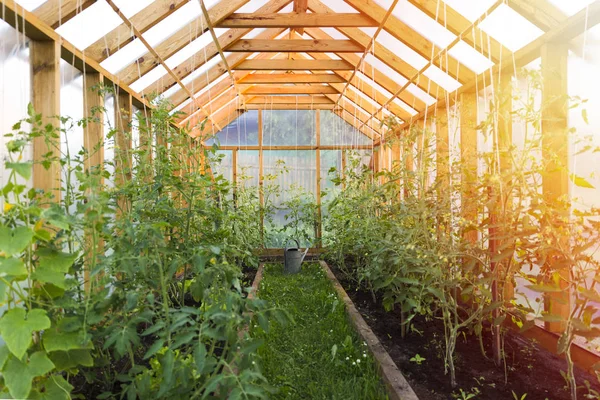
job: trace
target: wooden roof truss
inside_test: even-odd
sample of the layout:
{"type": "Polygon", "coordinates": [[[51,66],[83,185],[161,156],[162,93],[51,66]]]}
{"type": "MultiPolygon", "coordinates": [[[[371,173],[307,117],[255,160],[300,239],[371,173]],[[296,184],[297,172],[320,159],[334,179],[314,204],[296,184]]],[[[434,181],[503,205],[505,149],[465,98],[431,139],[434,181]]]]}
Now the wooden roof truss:
{"type": "MultiPolygon", "coordinates": [[[[193,134],[198,134],[197,127],[206,120],[206,130],[217,132],[249,109],[330,109],[374,140],[382,135],[381,121],[392,114],[405,124],[423,117],[428,111],[450,100],[450,95],[474,87],[484,74],[506,67],[515,57],[524,62],[539,54],[541,38],[515,53],[482,30],[479,24],[499,6],[508,6],[544,32],[543,38],[567,31],[572,40],[583,28],[574,26],[577,15],[568,18],[548,0],[497,0],[482,17],[473,22],[441,0],[408,0],[409,5],[450,33],[455,39],[445,47],[440,45],[393,12],[399,0],[238,0],[156,0],[128,17],[118,8],[119,0],[47,0],[31,12],[35,27],[55,30],[79,17],[81,13],[101,2],[106,2],[123,22],[81,50],[68,46],[70,52],[91,63],[141,101],[154,94],[166,97],[181,114],[178,123],[192,128],[193,134]],[[196,2],[202,12],[181,27],[154,43],[146,38],[153,29],[187,7],[192,7],[196,2]],[[473,71],[450,50],[457,45],[466,46],[492,65],[484,71],[473,71]],[[143,54],[115,71],[103,71],[104,63],[126,51],[137,41],[143,44],[143,54]],[[404,56],[408,52],[426,61],[418,67],[404,56]],[[182,50],[193,46],[201,40],[203,45],[182,57],[182,50]],[[453,81],[456,87],[450,89],[439,80],[453,81]],[[333,2],[338,10],[343,3],[344,12],[333,11],[333,2]],[[430,73],[433,68],[439,73],[437,78],[430,73]],[[400,44],[390,47],[391,39],[400,44]],[[399,51],[398,46],[408,50],[399,51]]],[[[587,27],[595,25],[600,18],[600,0],[596,0],[586,9],[587,27]]],[[[15,0],[0,0],[0,5],[16,11],[15,0]]],[[[572,42],[572,47],[576,52],[578,43],[572,42]]]]}

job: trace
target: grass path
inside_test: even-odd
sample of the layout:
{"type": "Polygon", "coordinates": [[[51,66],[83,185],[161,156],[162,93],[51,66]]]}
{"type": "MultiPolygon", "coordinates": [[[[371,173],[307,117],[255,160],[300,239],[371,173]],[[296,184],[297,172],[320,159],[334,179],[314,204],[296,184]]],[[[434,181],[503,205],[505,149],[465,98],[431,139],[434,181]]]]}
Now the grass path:
{"type": "Polygon", "coordinates": [[[284,326],[273,320],[270,330],[266,333],[255,324],[252,330],[253,336],[263,338],[265,342],[258,351],[261,358],[263,372],[271,384],[278,388],[278,393],[270,397],[274,399],[329,399],[350,400],[387,399],[386,393],[366,344],[360,341],[347,319],[343,303],[337,296],[330,282],[319,265],[315,263],[305,263],[300,274],[288,276],[282,273],[283,268],[282,264],[266,264],[263,281],[260,286],[258,296],[274,306],[284,308],[294,320],[284,326]]]}

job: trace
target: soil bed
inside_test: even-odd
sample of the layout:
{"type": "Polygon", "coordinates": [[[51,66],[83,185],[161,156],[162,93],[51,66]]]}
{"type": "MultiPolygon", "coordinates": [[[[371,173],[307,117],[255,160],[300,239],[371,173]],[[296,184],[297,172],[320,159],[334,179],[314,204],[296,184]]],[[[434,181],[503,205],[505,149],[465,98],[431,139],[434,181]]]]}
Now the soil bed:
{"type": "MultiPolygon", "coordinates": [[[[441,320],[418,317],[413,320],[413,330],[401,338],[401,318],[396,312],[386,312],[380,302],[374,303],[371,294],[361,290],[357,290],[355,285],[349,283],[340,271],[332,267],[333,272],[344,287],[363,317],[370,326],[418,396],[423,400],[467,399],[506,400],[570,400],[570,395],[560,371],[566,371],[566,364],[564,360],[514,332],[508,331],[505,337],[506,366],[496,367],[492,360],[483,357],[478,338],[467,332],[458,339],[456,350],[456,365],[458,386],[453,390],[449,383],[449,376],[444,374],[444,328],[441,320]],[[417,354],[425,360],[419,364],[413,359],[417,354]]],[[[585,399],[598,397],[585,397],[589,392],[585,385],[585,381],[590,382],[592,389],[600,393],[598,379],[583,371],[577,370],[577,381],[580,386],[578,398],[585,399]]],[[[490,333],[486,331],[483,340],[486,353],[489,358],[492,354],[490,333]]]]}

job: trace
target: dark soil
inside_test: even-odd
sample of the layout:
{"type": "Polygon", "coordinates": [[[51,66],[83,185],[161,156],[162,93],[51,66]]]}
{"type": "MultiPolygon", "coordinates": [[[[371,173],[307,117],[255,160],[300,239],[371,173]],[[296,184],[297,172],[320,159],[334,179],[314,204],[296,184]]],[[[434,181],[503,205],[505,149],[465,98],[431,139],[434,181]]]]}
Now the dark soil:
{"type": "MultiPolygon", "coordinates": [[[[477,337],[467,332],[460,336],[456,350],[456,370],[458,387],[451,389],[449,376],[444,374],[444,332],[442,320],[415,317],[412,331],[406,333],[405,339],[401,337],[401,319],[397,313],[385,311],[379,302],[374,302],[371,294],[352,287],[335,268],[334,272],[363,316],[421,400],[472,399],[481,400],[521,400],[526,393],[525,400],[570,400],[570,395],[560,371],[566,371],[566,362],[561,358],[551,353],[529,340],[511,331],[506,332],[504,343],[506,358],[506,366],[497,367],[492,360],[484,357],[477,337]],[[420,365],[411,360],[417,353],[425,359],[420,365]],[[465,397],[470,393],[477,394],[473,397],[465,397]]],[[[578,398],[583,399],[597,397],[583,397],[589,392],[585,387],[584,381],[592,383],[593,390],[600,392],[598,379],[583,371],[576,370],[577,381],[580,386],[578,398]]],[[[491,357],[491,335],[488,330],[483,336],[483,341],[486,354],[491,357]]]]}

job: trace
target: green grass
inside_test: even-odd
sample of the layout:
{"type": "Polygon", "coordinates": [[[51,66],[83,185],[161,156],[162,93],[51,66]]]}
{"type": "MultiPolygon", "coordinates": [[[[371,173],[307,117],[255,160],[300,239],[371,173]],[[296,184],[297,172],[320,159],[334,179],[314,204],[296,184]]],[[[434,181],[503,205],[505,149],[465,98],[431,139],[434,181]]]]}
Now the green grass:
{"type": "Polygon", "coordinates": [[[261,360],[263,372],[271,384],[278,388],[278,392],[270,398],[275,399],[358,399],[363,400],[388,398],[366,344],[361,341],[347,319],[343,302],[338,297],[332,285],[319,265],[315,263],[305,263],[301,273],[296,275],[283,275],[283,264],[267,264],[258,295],[272,305],[286,310],[294,320],[284,325],[272,320],[270,331],[266,333],[255,324],[252,330],[253,336],[263,338],[266,342],[258,350],[261,360]]]}

